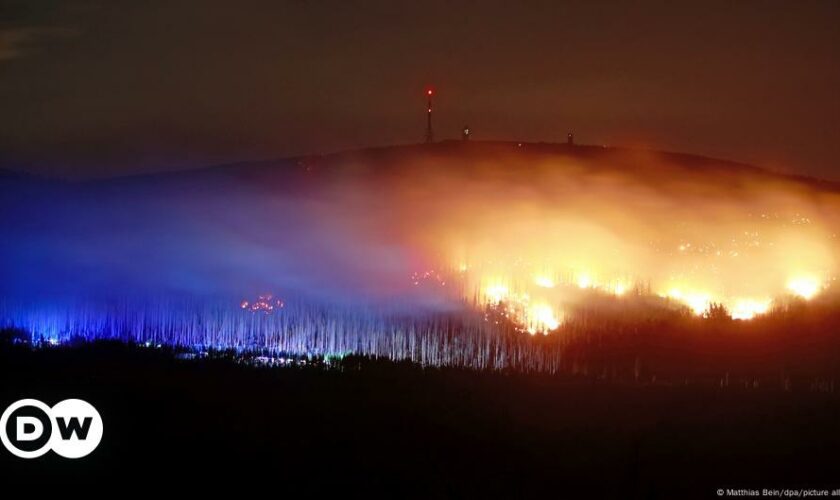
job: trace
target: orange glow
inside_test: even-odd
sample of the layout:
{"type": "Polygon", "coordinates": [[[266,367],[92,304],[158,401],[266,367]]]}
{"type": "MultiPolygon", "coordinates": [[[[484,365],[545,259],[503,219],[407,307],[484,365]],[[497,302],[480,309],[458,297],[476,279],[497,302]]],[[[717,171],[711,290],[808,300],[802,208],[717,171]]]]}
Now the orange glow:
{"type": "Polygon", "coordinates": [[[767,313],[770,309],[772,302],[770,299],[740,299],[735,301],[730,312],[732,319],[749,320],[759,315],[767,313]]]}
{"type": "Polygon", "coordinates": [[[551,307],[543,303],[531,305],[527,312],[527,329],[529,333],[533,335],[537,333],[545,333],[558,328],[560,323],[551,307]]]}
{"type": "Polygon", "coordinates": [[[555,286],[554,280],[546,276],[541,275],[536,277],[534,281],[537,286],[545,288],[554,288],[555,286]]]}
{"type": "Polygon", "coordinates": [[[578,311],[605,305],[619,311],[636,306],[682,309],[701,318],[721,312],[739,320],[752,320],[794,295],[808,300],[828,291],[838,272],[840,221],[840,194],[794,180],[725,166],[693,170],[671,165],[666,158],[639,153],[628,160],[626,152],[603,152],[604,157],[562,157],[543,153],[534,145],[511,143],[475,157],[437,155],[399,164],[399,174],[389,177],[389,206],[399,208],[386,215],[386,227],[404,227],[399,236],[439,269],[446,269],[459,281],[447,283],[447,290],[471,304],[496,307],[523,331],[556,330],[572,323],[578,311]],[[534,317],[544,318],[538,326],[531,324],[534,317]]]}
{"type": "Polygon", "coordinates": [[[799,276],[789,280],[786,287],[795,295],[804,299],[809,300],[816,296],[819,292],[821,287],[820,281],[812,276],[799,276]]]}

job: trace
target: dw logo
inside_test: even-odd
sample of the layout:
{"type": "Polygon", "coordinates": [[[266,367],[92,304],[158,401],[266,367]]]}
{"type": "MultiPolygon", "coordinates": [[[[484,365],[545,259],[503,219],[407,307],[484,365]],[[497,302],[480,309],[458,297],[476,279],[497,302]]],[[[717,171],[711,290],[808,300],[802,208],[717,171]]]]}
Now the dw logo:
{"type": "Polygon", "coordinates": [[[91,404],[79,399],[67,399],[56,404],[51,408],[44,403],[34,399],[22,399],[9,406],[0,418],[0,439],[5,447],[13,454],[22,458],[36,458],[42,456],[51,449],[60,456],[73,459],[84,457],[93,451],[100,443],[103,433],[103,422],[97,410],[91,404]]]}

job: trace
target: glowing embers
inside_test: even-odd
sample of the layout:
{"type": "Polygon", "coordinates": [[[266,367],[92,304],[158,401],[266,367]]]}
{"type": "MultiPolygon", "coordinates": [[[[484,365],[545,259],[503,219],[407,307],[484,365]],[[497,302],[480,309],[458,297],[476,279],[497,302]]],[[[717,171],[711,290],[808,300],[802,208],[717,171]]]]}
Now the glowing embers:
{"type": "Polygon", "coordinates": [[[766,298],[716,298],[711,293],[693,290],[685,290],[678,288],[673,288],[661,295],[687,306],[696,316],[713,317],[716,307],[725,312],[734,320],[748,320],[769,312],[773,303],[772,299],[766,298]]]}
{"type": "Polygon", "coordinates": [[[809,300],[816,296],[819,292],[822,286],[820,280],[812,276],[798,276],[788,280],[786,287],[790,292],[799,297],[804,299],[809,300]]]}
{"type": "Polygon", "coordinates": [[[555,313],[549,305],[545,303],[538,303],[529,305],[525,319],[526,330],[533,335],[537,333],[546,333],[556,329],[560,326],[560,322],[555,313]]]}
{"type": "Polygon", "coordinates": [[[633,288],[625,277],[599,281],[594,273],[574,272],[558,273],[543,269],[536,270],[525,265],[527,280],[518,279],[514,265],[514,269],[500,272],[492,272],[484,276],[479,274],[472,283],[479,282],[478,295],[480,304],[490,307],[494,322],[508,321],[516,325],[517,330],[534,335],[540,333],[547,334],[559,328],[564,322],[567,316],[567,308],[574,303],[596,302],[608,296],[618,297],[624,295],[633,288]]]}
{"type": "Polygon", "coordinates": [[[483,296],[485,297],[485,301],[492,304],[496,304],[500,302],[505,301],[508,297],[510,292],[508,287],[506,285],[498,284],[493,284],[486,287],[483,292],[483,296]]]}
{"type": "MultiPolygon", "coordinates": [[[[498,283],[493,283],[483,288],[480,295],[483,303],[488,307],[490,312],[498,315],[514,324],[517,330],[534,335],[539,333],[547,334],[561,326],[561,314],[546,301],[541,299],[535,300],[527,293],[515,293],[506,285],[498,283]]],[[[536,285],[543,288],[551,288],[546,286],[536,285]]],[[[485,319],[490,321],[489,314],[485,319]]]]}
{"type": "Polygon", "coordinates": [[[749,320],[759,315],[766,314],[770,310],[772,303],[772,299],[736,299],[730,308],[730,315],[732,319],[741,320],[749,320]]]}
{"type": "Polygon", "coordinates": [[[691,291],[686,291],[679,288],[673,288],[663,295],[666,297],[686,305],[695,315],[703,315],[708,311],[712,303],[711,295],[705,292],[691,291]]]}
{"type": "Polygon", "coordinates": [[[425,271],[417,271],[413,273],[410,278],[413,285],[418,286],[422,284],[432,284],[440,286],[446,286],[447,280],[445,273],[434,270],[427,270],[425,271]]]}
{"type": "Polygon", "coordinates": [[[257,313],[261,312],[265,314],[272,314],[277,309],[282,309],[285,305],[284,301],[276,298],[271,294],[264,295],[259,295],[257,299],[252,302],[244,299],[240,304],[240,309],[253,313],[257,313]]]}

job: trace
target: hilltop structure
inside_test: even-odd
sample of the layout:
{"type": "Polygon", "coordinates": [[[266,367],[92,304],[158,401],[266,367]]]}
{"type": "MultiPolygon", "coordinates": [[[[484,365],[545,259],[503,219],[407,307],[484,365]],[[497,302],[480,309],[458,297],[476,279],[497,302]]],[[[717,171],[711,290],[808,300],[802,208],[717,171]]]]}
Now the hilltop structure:
{"type": "Polygon", "coordinates": [[[434,138],[432,126],[432,100],[433,90],[428,88],[427,93],[428,102],[427,105],[427,123],[426,134],[425,139],[426,143],[430,143],[434,142],[434,138]]]}

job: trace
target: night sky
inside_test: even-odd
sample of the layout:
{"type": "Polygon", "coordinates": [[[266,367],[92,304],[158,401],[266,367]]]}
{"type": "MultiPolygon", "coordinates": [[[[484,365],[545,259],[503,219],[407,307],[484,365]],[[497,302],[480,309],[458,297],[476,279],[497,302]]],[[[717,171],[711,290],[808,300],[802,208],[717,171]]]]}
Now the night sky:
{"type": "Polygon", "coordinates": [[[74,178],[182,169],[226,162],[422,141],[425,125],[423,88],[432,84],[436,90],[436,133],[438,138],[457,138],[463,125],[469,123],[477,139],[560,141],[573,129],[580,143],[651,147],[746,161],[785,171],[840,180],[840,63],[840,2],[526,2],[492,1],[454,2],[185,1],[170,0],[157,2],[0,0],[0,167],[74,178]]]}

